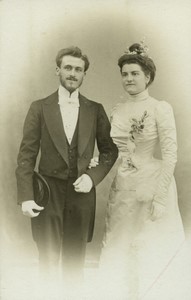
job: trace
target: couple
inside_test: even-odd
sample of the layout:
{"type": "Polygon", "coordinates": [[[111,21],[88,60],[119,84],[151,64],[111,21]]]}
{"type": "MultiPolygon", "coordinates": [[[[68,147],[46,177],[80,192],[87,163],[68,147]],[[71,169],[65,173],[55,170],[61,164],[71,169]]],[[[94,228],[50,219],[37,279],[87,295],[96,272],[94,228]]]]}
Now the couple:
{"type": "Polygon", "coordinates": [[[57,267],[61,256],[65,281],[79,282],[82,277],[85,257],[86,243],[91,241],[93,233],[95,214],[95,187],[108,173],[118,157],[117,172],[111,187],[107,210],[104,245],[101,257],[101,268],[106,275],[105,287],[111,290],[111,285],[118,294],[113,299],[120,299],[119,290],[129,294],[129,299],[136,299],[150,286],[170,260],[180,245],[184,238],[183,228],[178,206],[175,181],[173,175],[176,159],[177,148],[175,123],[172,108],[167,102],[157,100],[149,96],[148,87],[154,80],[156,69],[153,61],[148,55],[146,46],[142,43],[132,45],[118,60],[123,86],[127,94],[126,101],[117,105],[113,110],[111,117],[111,127],[102,105],[86,98],[79,93],[79,88],[82,83],[89,65],[88,59],[77,46],[60,50],[56,58],[56,72],[60,81],[59,90],[46,98],[32,103],[26,118],[24,126],[24,133],[18,157],[18,166],[16,172],[18,187],[18,201],[21,205],[23,214],[31,218],[33,236],[39,252],[39,263],[41,271],[47,274],[57,274],[57,267]],[[39,151],[41,152],[38,170],[48,186],[50,194],[50,198],[46,206],[39,206],[34,200],[33,179],[36,162],[39,151]],[[162,159],[157,159],[153,157],[157,143],[160,144],[162,159]],[[99,152],[99,160],[92,158],[96,141],[99,152]]]}

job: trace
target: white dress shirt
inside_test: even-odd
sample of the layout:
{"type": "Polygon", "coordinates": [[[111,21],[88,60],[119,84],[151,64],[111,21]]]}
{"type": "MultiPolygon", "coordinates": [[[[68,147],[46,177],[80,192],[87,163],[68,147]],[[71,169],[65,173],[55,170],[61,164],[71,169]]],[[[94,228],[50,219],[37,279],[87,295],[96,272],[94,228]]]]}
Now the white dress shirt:
{"type": "Polygon", "coordinates": [[[60,86],[58,92],[59,100],[58,104],[60,105],[60,109],[64,128],[67,139],[70,145],[72,140],[76,126],[78,118],[80,104],[79,103],[79,89],[76,90],[70,95],[69,91],[67,90],[62,86],[60,86]]]}

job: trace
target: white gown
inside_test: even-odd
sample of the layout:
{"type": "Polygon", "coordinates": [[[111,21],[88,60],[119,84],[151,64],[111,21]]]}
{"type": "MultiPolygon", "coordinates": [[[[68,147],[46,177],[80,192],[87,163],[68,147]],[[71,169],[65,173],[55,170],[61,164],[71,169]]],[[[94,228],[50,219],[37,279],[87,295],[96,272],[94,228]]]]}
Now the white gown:
{"type": "Polygon", "coordinates": [[[111,117],[111,135],[119,150],[119,158],[117,172],[111,188],[107,209],[106,230],[100,265],[105,279],[104,285],[106,290],[110,290],[111,294],[109,299],[141,299],[163,273],[173,259],[184,240],[184,234],[182,222],[178,206],[176,186],[173,174],[177,158],[177,151],[176,130],[172,108],[167,102],[157,100],[149,96],[147,90],[136,96],[129,97],[127,101],[116,106],[111,117]],[[151,204],[153,200],[158,202],[165,206],[165,214],[160,218],[153,221],[151,213],[151,204]],[[158,141],[160,146],[162,159],[155,159],[154,154],[158,141]]]}

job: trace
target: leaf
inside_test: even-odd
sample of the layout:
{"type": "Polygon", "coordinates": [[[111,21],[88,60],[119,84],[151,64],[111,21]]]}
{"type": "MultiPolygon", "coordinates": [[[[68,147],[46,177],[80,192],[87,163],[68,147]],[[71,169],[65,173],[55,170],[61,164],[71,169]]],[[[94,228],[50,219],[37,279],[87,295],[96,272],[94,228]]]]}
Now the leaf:
{"type": "Polygon", "coordinates": [[[138,121],[134,118],[132,118],[132,122],[133,120],[136,124],[138,121]]]}

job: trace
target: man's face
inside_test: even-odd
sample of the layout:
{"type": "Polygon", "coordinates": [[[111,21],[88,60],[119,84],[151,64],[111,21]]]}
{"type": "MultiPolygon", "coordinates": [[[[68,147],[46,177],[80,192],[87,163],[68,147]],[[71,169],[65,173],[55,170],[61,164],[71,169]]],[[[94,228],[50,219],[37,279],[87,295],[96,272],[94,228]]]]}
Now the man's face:
{"type": "Polygon", "coordinates": [[[60,67],[56,67],[56,73],[59,77],[61,85],[64,87],[71,93],[81,86],[82,83],[85,75],[86,74],[84,70],[85,68],[85,62],[80,58],[67,55],[62,58],[62,62],[60,67]]]}

